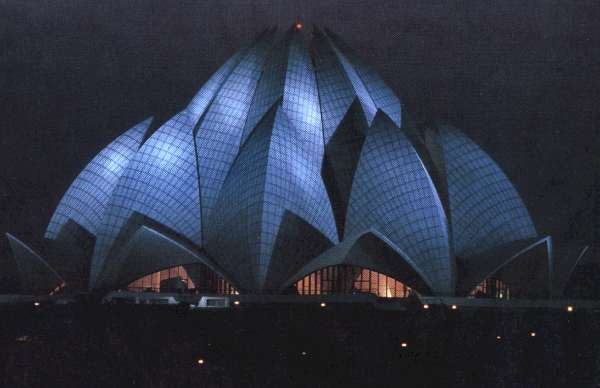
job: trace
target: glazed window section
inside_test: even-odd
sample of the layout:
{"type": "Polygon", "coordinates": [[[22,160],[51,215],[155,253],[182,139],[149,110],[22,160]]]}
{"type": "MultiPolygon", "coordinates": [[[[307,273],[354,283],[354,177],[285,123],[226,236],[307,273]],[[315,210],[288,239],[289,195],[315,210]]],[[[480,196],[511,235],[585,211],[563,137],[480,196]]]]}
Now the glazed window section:
{"type": "Polygon", "coordinates": [[[225,295],[239,294],[239,292],[228,282],[216,273],[205,266],[201,265],[188,265],[187,268],[180,266],[170,268],[153,273],[140,278],[134,281],[127,286],[127,290],[133,292],[170,292],[203,293],[225,295]]]}
{"type": "Polygon", "coordinates": [[[506,299],[510,299],[510,290],[507,284],[498,279],[492,278],[488,278],[482,282],[474,288],[469,295],[469,297],[474,298],[483,298],[506,299]]]}
{"type": "Polygon", "coordinates": [[[373,294],[379,297],[390,298],[406,298],[414,292],[408,286],[393,278],[378,272],[367,269],[351,266],[341,265],[339,266],[332,266],[323,268],[308,275],[296,283],[295,287],[299,295],[319,295],[342,294],[355,294],[368,293],[373,294]]]}

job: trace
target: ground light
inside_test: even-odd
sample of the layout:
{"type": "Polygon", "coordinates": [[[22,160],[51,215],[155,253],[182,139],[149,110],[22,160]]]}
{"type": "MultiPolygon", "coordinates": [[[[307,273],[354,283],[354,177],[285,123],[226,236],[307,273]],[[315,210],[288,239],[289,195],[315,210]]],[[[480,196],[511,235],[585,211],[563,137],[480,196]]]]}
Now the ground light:
{"type": "Polygon", "coordinates": [[[401,342],[401,347],[403,348],[407,348],[408,346],[407,342],[401,342]]]}
{"type": "Polygon", "coordinates": [[[199,365],[203,365],[205,362],[205,360],[201,358],[197,360],[197,362],[199,365]]]}
{"type": "Polygon", "coordinates": [[[240,305],[240,301],[238,300],[236,300],[232,303],[237,306],[240,305]]]}
{"type": "Polygon", "coordinates": [[[38,302],[34,302],[34,306],[38,307],[39,305],[40,307],[40,303],[38,302]]]}
{"type": "Polygon", "coordinates": [[[323,308],[327,307],[327,304],[325,302],[321,302],[320,305],[321,308],[323,308]]]}
{"type": "Polygon", "coordinates": [[[502,338],[500,335],[497,335],[496,338],[496,340],[500,341],[502,338]]]}
{"type": "Polygon", "coordinates": [[[451,305],[451,307],[452,310],[457,310],[458,308],[459,307],[455,304],[451,305]]]}
{"type": "Polygon", "coordinates": [[[566,311],[570,313],[574,311],[574,307],[569,305],[568,307],[567,305],[566,311]]]}
{"type": "Polygon", "coordinates": [[[529,333],[530,337],[536,337],[536,335],[537,335],[535,331],[533,331],[529,333]]]}
{"type": "Polygon", "coordinates": [[[429,304],[423,304],[422,308],[423,306],[423,310],[424,308],[426,310],[430,308],[429,304]]]}

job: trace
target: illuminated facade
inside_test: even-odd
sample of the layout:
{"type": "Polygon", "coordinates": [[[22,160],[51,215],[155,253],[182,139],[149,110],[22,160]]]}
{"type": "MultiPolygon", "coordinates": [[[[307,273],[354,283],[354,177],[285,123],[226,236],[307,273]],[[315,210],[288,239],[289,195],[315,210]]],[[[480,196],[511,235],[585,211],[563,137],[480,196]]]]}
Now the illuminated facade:
{"type": "MultiPolygon", "coordinates": [[[[497,164],[462,132],[449,126],[417,128],[404,121],[399,99],[372,68],[366,64],[332,32],[315,29],[311,35],[294,26],[280,37],[274,28],[266,30],[255,42],[232,56],[195,95],[188,106],[164,123],[152,126],[149,118],[132,127],[93,158],[71,185],[59,203],[45,234],[47,243],[64,253],[50,261],[67,269],[85,260],[91,291],[124,288],[158,290],[167,278],[180,278],[189,289],[226,293],[286,293],[293,289],[299,294],[368,292],[384,297],[405,297],[410,294],[467,296],[491,276],[521,295],[551,296],[554,266],[550,237],[540,237],[519,194],[497,164]],[[199,265],[211,274],[195,278],[188,269],[199,265]],[[517,275],[532,272],[527,280],[517,275]],[[84,249],[80,241],[91,241],[84,249]]],[[[15,252],[16,260],[23,262],[24,252],[15,252]]]]}
{"type": "Polygon", "coordinates": [[[510,300],[510,290],[506,284],[502,281],[498,279],[492,278],[488,278],[478,285],[469,295],[471,297],[493,298],[498,299],[503,299],[510,300]]]}
{"type": "Polygon", "coordinates": [[[198,293],[207,293],[225,295],[229,294],[233,295],[238,293],[236,289],[219,275],[202,264],[196,264],[185,267],[183,266],[172,267],[146,275],[130,283],[126,287],[128,291],[139,292],[184,291],[198,293]],[[169,282],[173,280],[177,282],[169,282]]]}
{"type": "Polygon", "coordinates": [[[385,298],[405,298],[412,294],[411,289],[399,281],[383,274],[378,272],[362,268],[349,266],[333,266],[323,268],[306,276],[298,281],[295,285],[296,290],[299,295],[321,295],[344,294],[356,294],[365,293],[374,295],[385,298]]]}
{"type": "Polygon", "coordinates": [[[150,274],[136,280],[128,285],[127,286],[127,291],[139,292],[143,291],[156,292],[161,292],[161,282],[163,285],[165,281],[173,279],[176,280],[180,280],[182,285],[184,285],[186,290],[194,290],[196,286],[183,266],[176,266],[178,267],[173,267],[150,274]]]}

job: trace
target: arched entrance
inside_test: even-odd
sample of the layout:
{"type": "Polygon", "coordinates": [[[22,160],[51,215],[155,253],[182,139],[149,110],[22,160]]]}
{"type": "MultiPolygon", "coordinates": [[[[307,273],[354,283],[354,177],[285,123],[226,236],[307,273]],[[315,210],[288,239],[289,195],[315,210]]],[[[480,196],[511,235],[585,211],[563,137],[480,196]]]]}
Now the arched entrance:
{"type": "Polygon", "coordinates": [[[127,290],[133,292],[175,292],[202,293],[225,295],[239,294],[239,292],[228,282],[222,277],[203,264],[192,264],[183,266],[177,266],[161,270],[144,276],[135,280],[127,285],[127,290]]]}
{"type": "Polygon", "coordinates": [[[309,274],[295,283],[294,287],[299,295],[321,295],[344,294],[355,294],[368,293],[385,298],[405,298],[415,292],[412,289],[401,282],[387,275],[368,269],[355,266],[345,265],[336,265],[322,268],[309,274]]]}

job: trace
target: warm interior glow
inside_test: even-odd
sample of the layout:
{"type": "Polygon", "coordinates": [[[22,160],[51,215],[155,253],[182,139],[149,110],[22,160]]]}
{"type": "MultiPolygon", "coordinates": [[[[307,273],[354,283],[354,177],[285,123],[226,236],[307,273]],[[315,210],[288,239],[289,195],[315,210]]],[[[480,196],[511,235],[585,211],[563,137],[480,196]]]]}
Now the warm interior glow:
{"type": "Polygon", "coordinates": [[[573,312],[574,310],[573,306],[567,306],[567,312],[573,312]]]}
{"type": "Polygon", "coordinates": [[[171,288],[175,283],[178,287],[183,286],[183,290],[224,295],[239,295],[238,291],[220,276],[205,266],[198,264],[195,271],[199,285],[195,283],[184,266],[178,266],[159,271],[142,277],[134,281],[127,286],[127,291],[138,292],[153,292],[170,291],[164,287],[169,287],[169,280],[171,280],[171,288]],[[180,282],[178,285],[177,278],[180,282]]]}
{"type": "Polygon", "coordinates": [[[469,293],[469,297],[481,298],[510,299],[510,290],[507,284],[502,281],[498,279],[492,278],[488,278],[479,284],[469,293]]]}
{"type": "Polygon", "coordinates": [[[204,362],[204,359],[199,359],[198,358],[197,363],[200,365],[204,364],[205,360],[204,362]]]}
{"type": "Polygon", "coordinates": [[[409,345],[405,342],[402,342],[401,345],[401,347],[405,348],[409,345]]]}
{"type": "Polygon", "coordinates": [[[424,304],[423,307],[423,309],[427,309],[426,310],[430,308],[429,304],[424,304]]]}
{"type": "Polygon", "coordinates": [[[453,310],[457,310],[458,308],[458,306],[454,304],[451,306],[452,311],[453,310]]]}
{"type": "Polygon", "coordinates": [[[384,274],[367,269],[344,265],[325,267],[310,274],[298,281],[295,285],[298,294],[303,295],[357,294],[368,293],[385,298],[404,298],[409,296],[413,291],[407,286],[399,281],[384,274]]]}
{"type": "Polygon", "coordinates": [[[153,273],[136,280],[128,285],[127,289],[134,291],[152,291],[156,292],[160,291],[162,281],[179,277],[186,285],[187,290],[195,288],[195,285],[183,266],[178,266],[153,273]]]}
{"type": "Polygon", "coordinates": [[[532,337],[536,337],[536,332],[530,332],[530,336],[532,337]]]}
{"type": "Polygon", "coordinates": [[[320,304],[320,308],[321,307],[323,308],[327,306],[327,304],[323,302],[321,302],[320,304]]]}

